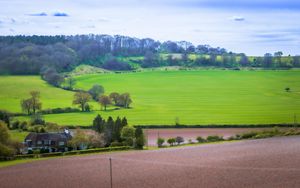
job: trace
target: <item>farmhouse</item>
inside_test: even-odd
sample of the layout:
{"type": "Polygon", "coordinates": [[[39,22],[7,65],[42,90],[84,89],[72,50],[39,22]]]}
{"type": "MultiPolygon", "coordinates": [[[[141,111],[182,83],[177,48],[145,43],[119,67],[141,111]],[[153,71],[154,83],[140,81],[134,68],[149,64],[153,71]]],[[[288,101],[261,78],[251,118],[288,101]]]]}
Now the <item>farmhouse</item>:
{"type": "Polygon", "coordinates": [[[66,130],[62,133],[28,133],[30,134],[26,136],[25,140],[25,144],[27,147],[28,152],[35,150],[39,150],[49,152],[66,151],[68,150],[67,145],[67,143],[72,137],[69,131],[70,130],[66,130]]]}

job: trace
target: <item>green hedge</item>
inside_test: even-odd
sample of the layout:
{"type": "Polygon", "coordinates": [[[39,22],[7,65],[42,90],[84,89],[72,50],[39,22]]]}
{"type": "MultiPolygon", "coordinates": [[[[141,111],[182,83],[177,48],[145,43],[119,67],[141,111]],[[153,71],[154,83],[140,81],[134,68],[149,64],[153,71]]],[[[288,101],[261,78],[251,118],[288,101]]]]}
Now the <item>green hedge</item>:
{"type": "Polygon", "coordinates": [[[37,156],[34,154],[25,154],[23,155],[16,155],[15,154],[14,159],[23,159],[30,158],[34,158],[37,156]]]}
{"type": "Polygon", "coordinates": [[[55,152],[53,153],[46,153],[38,155],[41,157],[49,157],[62,156],[63,154],[63,152],[55,152]]]}
{"type": "Polygon", "coordinates": [[[64,152],[64,155],[75,155],[79,154],[79,151],[77,150],[73,151],[64,152]]]}
{"type": "Polygon", "coordinates": [[[122,146],[120,147],[113,147],[99,148],[93,149],[83,150],[79,150],[80,155],[81,154],[94,153],[102,152],[113,151],[128,150],[132,148],[128,146],[122,146]]]}

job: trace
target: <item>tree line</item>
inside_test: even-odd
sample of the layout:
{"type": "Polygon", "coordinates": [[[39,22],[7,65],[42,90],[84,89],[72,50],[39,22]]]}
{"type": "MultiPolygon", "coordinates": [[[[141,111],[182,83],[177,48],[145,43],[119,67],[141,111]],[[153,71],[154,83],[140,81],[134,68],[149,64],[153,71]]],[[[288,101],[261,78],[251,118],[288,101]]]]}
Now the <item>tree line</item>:
{"type": "Polygon", "coordinates": [[[232,68],[233,67],[253,67],[276,68],[281,68],[300,67],[300,56],[283,56],[282,52],[275,52],[274,55],[267,53],[263,56],[250,58],[242,53],[237,53],[229,52],[225,49],[219,47],[215,48],[208,45],[195,45],[186,41],[181,41],[177,42],[173,41],[160,42],[149,38],[141,39],[126,36],[94,35],[82,35],[66,36],[62,35],[56,36],[0,36],[0,74],[10,74],[31,75],[41,74],[44,79],[53,85],[58,86],[63,82],[63,77],[58,73],[70,71],[80,64],[86,64],[104,68],[110,70],[131,70],[136,67],[117,57],[127,57],[140,56],[145,57],[140,60],[132,60],[132,62],[137,64],[142,67],[175,66],[211,66],[232,68]],[[170,55],[166,58],[159,56],[162,54],[182,54],[181,58],[176,58],[170,55]],[[189,58],[189,54],[201,55],[196,58],[189,58]]]}
{"type": "Polygon", "coordinates": [[[122,56],[144,56],[147,52],[160,53],[162,52],[167,53],[208,53],[222,54],[227,52],[222,48],[213,48],[209,46],[201,45],[195,47],[190,43],[185,41],[177,42],[168,41],[162,43],[149,38],[141,39],[126,36],[114,35],[116,36],[104,35],[94,35],[56,36],[26,36],[21,35],[17,36],[0,36],[0,74],[35,74],[46,73],[47,69],[53,69],[58,72],[64,72],[72,70],[75,67],[80,64],[88,64],[112,70],[129,70],[132,68],[128,63],[122,62],[113,57],[122,56]]]}
{"type": "Polygon", "coordinates": [[[169,54],[167,57],[163,58],[158,54],[151,52],[147,52],[143,60],[140,60],[139,63],[142,67],[146,68],[166,66],[173,66],[196,67],[204,67],[208,66],[226,68],[236,68],[247,67],[252,68],[250,67],[257,68],[274,68],[272,69],[281,68],[291,68],[296,67],[294,68],[300,67],[300,56],[283,56],[283,53],[279,51],[274,53],[275,54],[267,53],[261,57],[249,57],[242,53],[240,54],[231,53],[219,54],[220,55],[212,54],[190,54],[184,53],[179,57],[169,54]]]}

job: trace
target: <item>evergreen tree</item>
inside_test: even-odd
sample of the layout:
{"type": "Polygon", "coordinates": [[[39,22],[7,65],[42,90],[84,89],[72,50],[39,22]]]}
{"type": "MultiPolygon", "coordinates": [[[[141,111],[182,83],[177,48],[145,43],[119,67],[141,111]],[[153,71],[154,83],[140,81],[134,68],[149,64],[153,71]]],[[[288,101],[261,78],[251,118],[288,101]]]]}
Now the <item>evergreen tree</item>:
{"type": "Polygon", "coordinates": [[[143,149],[144,143],[145,145],[145,140],[142,128],[138,127],[135,129],[135,139],[136,137],[135,147],[138,149],[143,149]]]}
{"type": "Polygon", "coordinates": [[[114,121],[112,117],[110,115],[109,118],[108,117],[106,124],[105,122],[105,127],[104,131],[106,142],[109,146],[110,145],[112,141],[113,131],[114,125],[114,121]]]}
{"type": "Polygon", "coordinates": [[[117,117],[116,121],[115,121],[113,129],[113,133],[112,137],[113,141],[121,141],[120,133],[122,128],[122,122],[120,118],[121,117],[117,117]]]}
{"type": "Polygon", "coordinates": [[[94,120],[93,121],[93,126],[94,130],[98,132],[99,133],[103,133],[104,131],[105,126],[104,128],[105,121],[106,120],[102,119],[102,117],[98,114],[94,120]]]}
{"type": "Polygon", "coordinates": [[[121,127],[124,127],[128,125],[126,117],[123,117],[121,125],[123,126],[121,127]]]}

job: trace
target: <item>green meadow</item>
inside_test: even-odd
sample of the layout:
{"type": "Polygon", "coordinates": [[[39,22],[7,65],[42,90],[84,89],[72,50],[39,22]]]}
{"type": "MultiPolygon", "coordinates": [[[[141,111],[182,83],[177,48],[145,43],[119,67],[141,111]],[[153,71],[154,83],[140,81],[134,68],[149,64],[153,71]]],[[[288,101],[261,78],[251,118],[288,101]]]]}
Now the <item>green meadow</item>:
{"type": "MultiPolygon", "coordinates": [[[[93,84],[99,84],[104,86],[106,94],[114,91],[119,92],[128,92],[132,95],[133,102],[130,109],[121,109],[117,110],[112,106],[106,111],[100,110],[100,106],[95,102],[91,103],[93,107],[93,112],[54,114],[44,116],[46,121],[55,122],[62,125],[90,125],[94,117],[99,114],[104,117],[113,116],[126,116],[130,124],[135,125],[174,125],[176,119],[182,124],[194,125],[197,124],[258,124],[281,123],[292,123],[294,120],[294,114],[300,114],[300,70],[285,70],[275,71],[269,70],[253,71],[241,70],[243,71],[223,70],[196,70],[192,71],[152,71],[132,73],[114,74],[95,74],[76,76],[76,88],[87,90],[91,88],[93,84]],[[290,92],[285,91],[286,86],[290,88],[290,92]]],[[[24,77],[1,76],[0,81],[1,90],[0,97],[1,97],[0,108],[12,111],[20,111],[19,102],[21,98],[28,96],[27,92],[33,89],[37,89],[41,91],[43,107],[64,107],[71,106],[73,97],[73,93],[47,85],[45,82],[40,80],[38,76],[24,77]]]]}
{"type": "Polygon", "coordinates": [[[72,105],[73,92],[63,90],[52,86],[45,82],[46,81],[41,80],[40,76],[0,76],[0,109],[4,109],[11,112],[21,112],[20,103],[21,99],[30,98],[29,92],[33,90],[38,90],[41,94],[42,108],[68,107],[72,105]]]}

